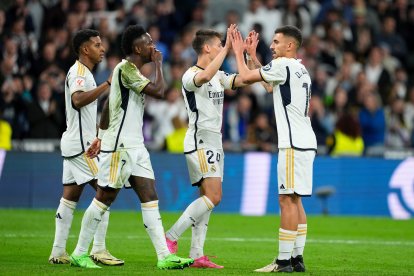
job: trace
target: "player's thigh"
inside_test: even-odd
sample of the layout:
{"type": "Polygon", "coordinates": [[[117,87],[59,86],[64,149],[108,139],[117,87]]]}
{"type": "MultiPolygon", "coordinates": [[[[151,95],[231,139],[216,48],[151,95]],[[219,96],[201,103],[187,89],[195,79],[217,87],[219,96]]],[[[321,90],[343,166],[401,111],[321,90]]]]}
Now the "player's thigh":
{"type": "Polygon", "coordinates": [[[140,147],[129,151],[130,157],[133,162],[132,161],[131,168],[131,175],[133,176],[145,178],[155,180],[154,172],[152,166],[149,153],[145,147],[146,146],[142,146],[140,147]]]}
{"type": "Polygon", "coordinates": [[[278,172],[278,188],[279,194],[291,194],[295,193],[301,196],[310,196],[312,192],[313,163],[315,155],[315,151],[300,151],[292,149],[280,149],[279,151],[277,168],[278,172]]]}
{"type": "Polygon", "coordinates": [[[87,183],[96,178],[98,170],[98,162],[97,158],[89,159],[86,155],[82,154],[82,155],[72,158],[64,159],[63,164],[63,168],[62,181],[63,185],[70,185],[76,183],[77,185],[81,185],[87,183]]]}
{"type": "Polygon", "coordinates": [[[208,178],[220,178],[221,182],[223,181],[224,158],[224,154],[223,150],[219,149],[208,148],[204,148],[185,155],[191,183],[194,186],[199,186],[202,180],[208,178]]]}
{"type": "Polygon", "coordinates": [[[128,183],[128,179],[131,174],[133,163],[127,151],[117,151],[115,152],[107,152],[101,153],[100,158],[100,165],[98,173],[98,185],[103,188],[107,187],[115,189],[121,189],[124,185],[128,183]]]}

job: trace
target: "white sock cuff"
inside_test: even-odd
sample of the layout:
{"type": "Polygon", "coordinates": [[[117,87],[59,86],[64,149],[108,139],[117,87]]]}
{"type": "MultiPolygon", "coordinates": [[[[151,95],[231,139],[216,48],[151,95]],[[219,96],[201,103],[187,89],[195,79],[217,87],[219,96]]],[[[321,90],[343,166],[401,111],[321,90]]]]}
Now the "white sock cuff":
{"type": "Polygon", "coordinates": [[[71,201],[66,199],[62,197],[60,200],[60,203],[73,210],[77,209],[76,208],[77,202],[71,201]]]}
{"type": "Polygon", "coordinates": [[[297,235],[306,235],[307,233],[307,224],[298,224],[297,235]]]}
{"type": "Polygon", "coordinates": [[[95,198],[94,198],[92,202],[92,204],[96,206],[100,211],[104,213],[105,212],[107,211],[109,207],[107,206],[103,203],[99,201],[95,198]]]}
{"type": "Polygon", "coordinates": [[[158,202],[160,201],[156,200],[155,201],[151,201],[143,203],[141,203],[141,209],[144,210],[152,210],[159,209],[158,202]]]}
{"type": "Polygon", "coordinates": [[[211,200],[206,196],[204,194],[201,198],[202,200],[203,198],[203,200],[206,205],[208,209],[208,210],[212,210],[215,207],[211,200]]]}
{"type": "Polygon", "coordinates": [[[285,240],[288,241],[294,241],[296,238],[298,232],[296,231],[288,230],[280,228],[279,229],[279,239],[285,240]]]}

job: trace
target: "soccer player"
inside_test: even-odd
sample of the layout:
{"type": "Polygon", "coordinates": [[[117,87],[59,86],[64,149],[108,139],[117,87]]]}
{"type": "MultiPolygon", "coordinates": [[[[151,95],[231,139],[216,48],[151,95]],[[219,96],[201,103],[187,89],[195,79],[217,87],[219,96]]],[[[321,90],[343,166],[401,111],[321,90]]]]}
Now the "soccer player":
{"type": "Polygon", "coordinates": [[[164,94],[164,78],[162,72],[162,57],[161,52],[157,50],[150,36],[141,26],[132,25],[125,30],[122,36],[121,45],[126,57],[114,69],[109,99],[105,105],[101,119],[98,135],[88,151],[92,157],[102,150],[100,166],[98,174],[98,187],[96,195],[84,215],[78,242],[76,248],[70,257],[72,265],[87,268],[100,268],[90,260],[87,254],[87,250],[94,234],[104,215],[122,187],[131,188],[135,191],[140,200],[144,226],[155,248],[158,259],[157,268],[165,269],[183,268],[193,263],[193,259],[187,258],[181,258],[169,252],[166,242],[158,205],[158,198],[155,186],[155,179],[148,151],[145,147],[142,132],[145,94],[157,98],[162,98],[164,94]],[[153,83],[140,73],[140,69],[143,65],[153,61],[155,65],[155,79],[153,83]]]}
{"type": "Polygon", "coordinates": [[[191,267],[202,268],[214,268],[219,269],[224,267],[212,262],[203,252],[210,215],[214,207],[218,205],[222,197],[222,189],[224,158],[221,129],[222,125],[224,90],[245,86],[235,74],[229,74],[219,70],[231,46],[230,33],[237,28],[233,24],[228,28],[226,43],[222,47],[221,36],[217,31],[203,29],[196,32],[192,45],[198,56],[196,65],[188,69],[182,77],[183,86],[182,91],[185,101],[189,119],[189,125],[184,142],[184,152],[192,185],[199,188],[200,196],[189,205],[178,220],[166,233],[166,238],[170,251],[174,253],[178,250],[177,241],[187,228],[192,227],[192,235],[190,255],[195,261],[191,267]]]}
{"type": "MultiPolygon", "coordinates": [[[[66,245],[73,218],[73,213],[85,186],[88,182],[96,191],[97,182],[96,178],[98,165],[96,160],[90,159],[85,155],[85,150],[95,138],[97,127],[96,123],[97,115],[97,98],[110,87],[110,79],[97,87],[91,71],[95,65],[102,61],[105,51],[101,41],[99,32],[88,29],[77,31],[72,41],[74,50],[78,57],[74,65],[70,68],[65,80],[65,99],[67,128],[61,138],[61,150],[63,158],[63,194],[57,211],[55,220],[56,226],[54,242],[49,262],[53,264],[65,264],[70,262],[66,249],[66,245]]],[[[95,235],[91,256],[97,261],[107,265],[122,265],[124,261],[114,257],[106,249],[105,240],[109,217],[108,211],[103,218],[99,228],[95,235]]]]}
{"type": "Polygon", "coordinates": [[[273,54],[273,60],[268,64],[258,69],[249,70],[244,61],[243,55],[244,47],[240,33],[236,29],[232,32],[231,37],[240,76],[243,82],[250,83],[264,81],[273,86],[274,109],[278,131],[278,145],[279,149],[277,170],[278,178],[279,203],[281,211],[281,221],[279,231],[279,253],[276,259],[270,264],[254,271],[261,272],[304,272],[303,252],[305,247],[307,228],[306,214],[302,204],[301,197],[311,196],[312,189],[313,162],[315,157],[317,145],[315,137],[308,114],[311,94],[311,79],[307,70],[296,57],[298,49],[302,42],[301,30],[293,26],[284,26],[276,29],[270,48],[273,54]]]}

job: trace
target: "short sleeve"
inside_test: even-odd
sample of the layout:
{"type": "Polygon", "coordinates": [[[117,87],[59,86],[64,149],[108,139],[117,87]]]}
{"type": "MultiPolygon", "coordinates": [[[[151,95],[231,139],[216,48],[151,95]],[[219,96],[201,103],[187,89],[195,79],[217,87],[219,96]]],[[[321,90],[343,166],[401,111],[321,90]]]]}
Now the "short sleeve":
{"type": "Polygon", "coordinates": [[[283,59],[279,58],[279,59],[272,60],[271,62],[264,66],[259,69],[259,71],[262,77],[265,82],[270,83],[280,84],[285,82],[287,77],[287,74],[286,65],[283,64],[283,59]]]}
{"type": "Polygon", "coordinates": [[[220,81],[225,89],[230,89],[234,90],[235,89],[234,85],[237,74],[230,74],[223,71],[218,71],[218,74],[220,81]]]}
{"type": "Polygon", "coordinates": [[[70,94],[71,96],[74,92],[81,91],[86,91],[86,79],[84,76],[76,75],[77,76],[69,77],[68,80],[70,94]]]}
{"type": "Polygon", "coordinates": [[[194,91],[200,87],[202,86],[197,86],[194,79],[197,73],[201,71],[198,70],[194,67],[193,67],[186,71],[182,78],[183,87],[188,91],[194,91]]]}
{"type": "Polygon", "coordinates": [[[124,66],[126,67],[122,68],[121,75],[122,84],[127,88],[133,91],[138,94],[142,92],[142,91],[150,82],[150,80],[140,73],[140,72],[136,67],[130,66],[124,66]]]}

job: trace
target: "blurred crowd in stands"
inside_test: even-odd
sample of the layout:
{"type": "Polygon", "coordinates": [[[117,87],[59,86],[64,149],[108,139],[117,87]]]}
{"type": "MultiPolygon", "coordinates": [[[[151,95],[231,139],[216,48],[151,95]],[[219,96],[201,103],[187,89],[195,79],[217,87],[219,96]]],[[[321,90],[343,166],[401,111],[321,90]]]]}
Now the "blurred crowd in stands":
{"type": "MultiPolygon", "coordinates": [[[[409,0],[308,0],[139,0],[39,0],[5,0],[0,5],[0,119],[11,126],[12,139],[59,139],[65,128],[64,99],[64,84],[66,73],[76,58],[71,48],[71,38],[76,31],[83,28],[98,29],[106,50],[106,58],[93,70],[97,84],[104,82],[114,67],[123,57],[120,47],[120,37],[125,27],[131,24],[141,24],[146,28],[164,57],[164,75],[169,88],[165,99],[160,101],[147,98],[144,129],[145,142],[152,149],[180,151],[173,147],[185,132],[187,116],[181,92],[181,77],[187,68],[195,64],[196,55],[191,46],[193,35],[200,28],[212,28],[224,33],[229,23],[237,23],[244,36],[253,29],[261,34],[257,52],[263,65],[271,61],[270,45],[274,31],[277,27],[288,24],[298,26],[303,31],[304,41],[299,57],[308,69],[313,81],[310,115],[319,146],[325,146],[332,155],[362,155],[368,148],[383,147],[400,149],[414,147],[414,2],[409,0]]],[[[277,133],[274,116],[272,95],[267,93],[259,83],[234,91],[226,91],[224,100],[223,139],[225,149],[239,151],[249,150],[272,151],[277,150],[277,133]]],[[[234,57],[231,52],[222,66],[225,71],[238,72],[234,57]]],[[[148,64],[142,72],[151,79],[152,65],[148,64]]],[[[1,131],[0,136],[9,135],[10,131],[1,131]]]]}

